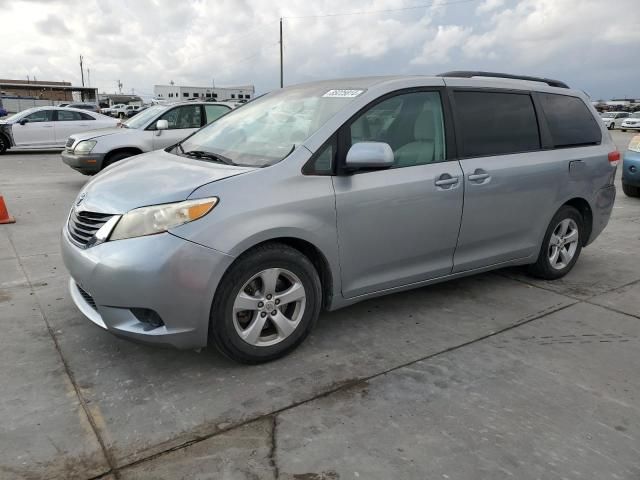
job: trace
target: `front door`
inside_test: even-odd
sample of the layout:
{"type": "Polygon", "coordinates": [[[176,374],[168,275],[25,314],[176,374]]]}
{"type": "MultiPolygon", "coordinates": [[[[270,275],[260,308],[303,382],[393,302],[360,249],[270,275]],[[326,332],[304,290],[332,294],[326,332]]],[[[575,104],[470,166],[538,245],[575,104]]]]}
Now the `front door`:
{"type": "Polygon", "coordinates": [[[343,295],[347,298],[409,284],[445,275],[451,272],[463,205],[462,171],[458,162],[447,158],[442,102],[439,91],[421,91],[395,95],[376,103],[345,127],[350,145],[360,141],[379,141],[388,143],[394,152],[395,164],[391,169],[358,172],[334,177],[343,295]]]}
{"type": "Polygon", "coordinates": [[[55,145],[54,118],[54,109],[42,109],[34,112],[22,118],[21,121],[27,121],[23,124],[17,123],[12,124],[12,134],[17,147],[43,147],[55,145]]]}
{"type": "MultiPolygon", "coordinates": [[[[157,119],[160,120],[167,120],[169,126],[168,130],[156,131],[153,140],[153,150],[166,148],[177,143],[185,138],[198,129],[203,125],[203,118],[201,105],[195,104],[193,105],[184,105],[178,106],[170,110],[157,119]]],[[[154,123],[149,129],[156,129],[154,123]]]]}

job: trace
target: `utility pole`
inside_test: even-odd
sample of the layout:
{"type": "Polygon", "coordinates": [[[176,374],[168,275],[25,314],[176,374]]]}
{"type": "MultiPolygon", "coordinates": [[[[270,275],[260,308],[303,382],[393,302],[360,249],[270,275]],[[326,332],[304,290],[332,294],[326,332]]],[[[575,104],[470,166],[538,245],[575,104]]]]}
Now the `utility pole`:
{"type": "Polygon", "coordinates": [[[84,79],[83,59],[83,57],[84,56],[80,55],[80,60],[81,76],[81,80],[83,88],[85,86],[84,79]]]}
{"type": "Polygon", "coordinates": [[[280,88],[283,88],[283,19],[284,18],[280,17],[280,31],[279,29],[280,35],[280,84],[280,88]]]}
{"type": "Polygon", "coordinates": [[[119,80],[118,79],[117,83],[120,95],[122,93],[122,89],[123,85],[121,81],[119,80]]]}

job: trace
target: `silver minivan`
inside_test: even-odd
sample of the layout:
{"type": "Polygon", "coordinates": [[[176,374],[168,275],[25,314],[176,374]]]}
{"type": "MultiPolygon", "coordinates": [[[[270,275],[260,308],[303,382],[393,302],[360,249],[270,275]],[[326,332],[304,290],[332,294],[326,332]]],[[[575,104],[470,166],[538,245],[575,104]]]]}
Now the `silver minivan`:
{"type": "Polygon", "coordinates": [[[557,280],[572,269],[582,249],[593,241],[607,225],[615,197],[614,177],[620,156],[607,130],[584,94],[558,81],[483,72],[451,72],[444,75],[360,78],[315,82],[274,91],[226,115],[173,146],[120,161],[88,182],[73,204],[61,240],[64,261],[70,273],[70,293],[79,310],[94,323],[117,335],[146,342],[191,349],[214,345],[229,357],[245,363],[267,362],[288,353],[306,338],[323,309],[332,310],[369,298],[502,267],[525,264],[533,276],[557,280]]]}

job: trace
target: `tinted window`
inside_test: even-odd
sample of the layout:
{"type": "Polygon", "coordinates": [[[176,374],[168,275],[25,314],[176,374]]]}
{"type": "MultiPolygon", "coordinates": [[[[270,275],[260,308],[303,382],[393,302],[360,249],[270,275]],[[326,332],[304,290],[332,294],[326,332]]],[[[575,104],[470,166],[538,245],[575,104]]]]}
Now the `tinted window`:
{"type": "Polygon", "coordinates": [[[32,123],[37,122],[44,122],[53,121],[53,110],[41,110],[30,114],[23,118],[29,121],[28,122],[32,123]]]}
{"type": "Polygon", "coordinates": [[[60,121],[78,121],[82,120],[81,114],[79,112],[60,110],[58,112],[57,120],[60,121]]]}
{"type": "Polygon", "coordinates": [[[445,160],[445,141],[441,100],[438,92],[417,92],[394,96],[372,106],[353,121],[350,127],[351,144],[364,141],[376,141],[388,143],[394,152],[395,162],[395,167],[404,167],[439,162],[445,160]]]}
{"type": "Polygon", "coordinates": [[[462,154],[467,157],[505,154],[530,151],[540,149],[540,141],[537,121],[532,100],[528,94],[456,91],[454,95],[456,116],[462,148],[462,154]]]}
{"type": "Polygon", "coordinates": [[[601,143],[601,132],[600,127],[585,104],[580,98],[554,94],[539,94],[540,101],[550,130],[554,147],[558,148],[601,143]]]}
{"type": "Polygon", "coordinates": [[[175,108],[166,113],[158,119],[167,120],[169,124],[169,129],[175,129],[198,128],[202,125],[201,120],[201,112],[200,105],[188,105],[175,108]]]}
{"type": "Polygon", "coordinates": [[[95,118],[87,114],[83,113],[79,113],[80,117],[81,115],[82,120],[95,120],[95,118]]]}
{"type": "Polygon", "coordinates": [[[207,119],[206,120],[206,124],[210,123],[231,110],[227,107],[222,105],[204,105],[205,110],[207,119]]]}

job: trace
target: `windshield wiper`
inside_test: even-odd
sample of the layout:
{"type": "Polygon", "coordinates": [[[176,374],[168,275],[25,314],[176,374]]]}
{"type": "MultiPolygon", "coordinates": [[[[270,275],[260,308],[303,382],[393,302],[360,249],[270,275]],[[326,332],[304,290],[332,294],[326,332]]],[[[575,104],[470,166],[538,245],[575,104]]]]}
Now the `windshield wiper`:
{"type": "MultiPolygon", "coordinates": [[[[236,165],[231,160],[223,156],[209,152],[196,150],[185,152],[183,149],[183,155],[193,157],[199,159],[206,159],[225,164],[230,165],[236,165]]],[[[179,143],[180,148],[182,148],[179,143]]]]}

